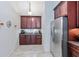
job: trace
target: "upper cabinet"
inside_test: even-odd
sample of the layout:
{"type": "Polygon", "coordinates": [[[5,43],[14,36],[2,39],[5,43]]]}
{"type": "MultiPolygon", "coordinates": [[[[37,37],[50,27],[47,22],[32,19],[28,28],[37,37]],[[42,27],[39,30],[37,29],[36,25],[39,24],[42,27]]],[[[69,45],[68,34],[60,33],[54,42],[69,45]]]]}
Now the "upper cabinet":
{"type": "Polygon", "coordinates": [[[41,16],[21,16],[21,29],[41,29],[41,16]]]}
{"type": "Polygon", "coordinates": [[[77,1],[77,26],[79,29],[79,1],[77,1]]]}
{"type": "Polygon", "coordinates": [[[41,27],[41,17],[31,17],[32,21],[32,28],[36,28],[40,29],[41,27]]]}
{"type": "Polygon", "coordinates": [[[54,8],[54,12],[55,18],[57,18],[62,16],[66,16],[67,14],[67,2],[62,2],[54,8]]]}
{"type": "Polygon", "coordinates": [[[27,20],[26,19],[28,18],[24,17],[21,17],[21,28],[25,29],[27,25],[26,24],[27,20]]]}
{"type": "Polygon", "coordinates": [[[35,23],[37,28],[41,28],[41,17],[35,17],[35,23]]]}
{"type": "Polygon", "coordinates": [[[60,15],[62,16],[66,16],[67,14],[67,2],[62,2],[60,6],[60,13],[61,11],[60,15]]]}
{"type": "Polygon", "coordinates": [[[26,21],[25,24],[26,22],[26,27],[24,28],[32,28],[32,22],[31,17],[26,17],[26,21]]]}
{"type": "MultiPolygon", "coordinates": [[[[54,15],[55,19],[59,17],[67,16],[68,18],[68,28],[71,29],[78,27],[77,26],[77,1],[63,1],[59,3],[54,9],[54,15]]],[[[79,8],[79,7],[78,6],[78,8],[79,8]]]]}
{"type": "Polygon", "coordinates": [[[73,29],[77,27],[77,2],[75,1],[71,1],[67,2],[67,10],[68,16],[67,14],[68,18],[68,25],[69,29],[73,29]]]}

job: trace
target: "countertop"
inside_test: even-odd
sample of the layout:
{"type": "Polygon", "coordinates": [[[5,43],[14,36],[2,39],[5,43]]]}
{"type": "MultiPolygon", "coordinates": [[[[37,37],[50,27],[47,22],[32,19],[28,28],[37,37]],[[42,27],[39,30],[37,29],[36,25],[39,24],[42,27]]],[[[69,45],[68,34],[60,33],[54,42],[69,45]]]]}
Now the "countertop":
{"type": "Polygon", "coordinates": [[[20,33],[20,35],[43,35],[40,33],[23,33],[25,34],[20,33]]]}
{"type": "Polygon", "coordinates": [[[77,41],[68,41],[68,43],[72,44],[79,47],[79,42],[77,41]]]}

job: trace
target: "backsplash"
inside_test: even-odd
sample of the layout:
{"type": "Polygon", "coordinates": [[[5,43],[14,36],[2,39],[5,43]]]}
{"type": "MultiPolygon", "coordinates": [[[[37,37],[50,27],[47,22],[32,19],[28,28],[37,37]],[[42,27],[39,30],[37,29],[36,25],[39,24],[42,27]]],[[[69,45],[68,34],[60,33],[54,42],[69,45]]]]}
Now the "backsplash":
{"type": "Polygon", "coordinates": [[[20,34],[22,30],[23,31],[27,33],[39,33],[39,30],[41,33],[41,30],[39,29],[20,29],[20,34]]]}

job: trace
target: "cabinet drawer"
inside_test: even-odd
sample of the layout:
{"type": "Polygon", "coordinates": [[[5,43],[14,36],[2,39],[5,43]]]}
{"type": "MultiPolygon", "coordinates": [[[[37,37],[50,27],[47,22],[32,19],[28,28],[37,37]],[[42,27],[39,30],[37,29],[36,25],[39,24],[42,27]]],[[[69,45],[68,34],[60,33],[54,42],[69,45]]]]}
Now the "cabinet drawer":
{"type": "Polygon", "coordinates": [[[77,53],[74,51],[72,51],[72,57],[79,57],[78,53],[77,53]]]}
{"type": "Polygon", "coordinates": [[[41,35],[37,35],[36,37],[37,39],[40,38],[41,40],[42,36],[41,35]]]}
{"type": "Polygon", "coordinates": [[[75,45],[72,45],[71,43],[71,47],[75,49],[79,50],[79,47],[75,45]]]}
{"type": "Polygon", "coordinates": [[[41,39],[37,39],[36,42],[36,44],[42,44],[42,40],[41,39]]]}
{"type": "Polygon", "coordinates": [[[79,50],[75,49],[76,48],[71,48],[71,52],[73,56],[78,57],[79,57],[79,50]]]}

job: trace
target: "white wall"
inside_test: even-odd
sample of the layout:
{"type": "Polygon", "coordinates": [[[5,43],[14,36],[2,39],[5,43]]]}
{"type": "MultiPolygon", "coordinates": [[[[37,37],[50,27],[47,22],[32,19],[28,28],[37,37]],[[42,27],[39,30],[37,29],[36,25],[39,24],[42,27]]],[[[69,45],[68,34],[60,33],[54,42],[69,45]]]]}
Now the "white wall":
{"type": "Polygon", "coordinates": [[[42,32],[43,36],[43,40],[42,44],[43,42],[43,46],[45,50],[46,51],[50,51],[50,45],[51,41],[50,43],[51,39],[50,33],[51,35],[50,28],[51,28],[50,24],[53,19],[54,21],[54,13],[53,8],[61,1],[46,1],[44,5],[44,8],[42,18],[42,32]]]}
{"type": "Polygon", "coordinates": [[[19,25],[19,19],[20,21],[19,17],[12,8],[9,4],[8,2],[0,2],[0,20],[3,20],[5,23],[6,25],[6,23],[9,19],[12,23],[12,26],[9,28],[8,29],[5,25],[3,28],[0,28],[0,56],[9,56],[18,45],[18,43],[17,43],[19,39],[18,34],[17,36],[18,32],[18,28],[20,27],[16,28],[15,29],[14,25],[18,25],[19,27],[18,23],[19,25]]]}

